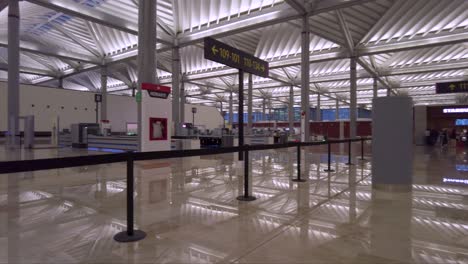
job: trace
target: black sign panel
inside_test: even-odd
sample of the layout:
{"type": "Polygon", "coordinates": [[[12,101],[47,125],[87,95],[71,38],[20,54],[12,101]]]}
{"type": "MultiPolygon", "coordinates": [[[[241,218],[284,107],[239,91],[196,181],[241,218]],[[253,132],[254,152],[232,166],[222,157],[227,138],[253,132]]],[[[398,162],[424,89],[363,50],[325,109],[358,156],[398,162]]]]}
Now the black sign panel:
{"type": "Polygon", "coordinates": [[[462,81],[458,82],[438,83],[436,83],[436,93],[440,94],[441,93],[468,93],[468,81],[462,81]]]}
{"type": "Polygon", "coordinates": [[[96,103],[102,102],[102,95],[100,94],[95,94],[94,97],[96,103]]]}
{"type": "Polygon", "coordinates": [[[169,93],[162,92],[149,90],[147,91],[150,97],[157,98],[167,99],[169,94],[169,93]]]}
{"type": "Polygon", "coordinates": [[[269,67],[268,62],[260,59],[245,52],[218,41],[212,38],[204,38],[204,58],[210,60],[220,63],[224,64],[231,67],[243,70],[243,71],[264,77],[268,77],[269,67]]]}

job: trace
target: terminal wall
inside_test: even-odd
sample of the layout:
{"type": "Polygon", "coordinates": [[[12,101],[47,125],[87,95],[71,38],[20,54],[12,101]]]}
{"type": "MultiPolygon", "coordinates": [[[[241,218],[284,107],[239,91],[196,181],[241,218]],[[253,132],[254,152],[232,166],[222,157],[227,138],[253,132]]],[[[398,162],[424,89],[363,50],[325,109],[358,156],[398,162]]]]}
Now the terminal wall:
{"type": "MultiPolygon", "coordinates": [[[[20,115],[35,115],[35,131],[50,131],[52,127],[52,119],[60,116],[60,129],[69,128],[72,123],[94,123],[96,120],[94,93],[86,91],[78,91],[23,84],[20,84],[20,115]]],[[[137,108],[135,99],[133,97],[114,95],[108,95],[108,117],[112,126],[112,131],[117,132],[126,132],[126,123],[137,122],[137,108]]],[[[223,119],[218,110],[214,107],[186,104],[185,109],[185,122],[192,122],[192,115],[191,111],[192,107],[196,107],[195,123],[204,125],[209,129],[217,128],[223,125],[223,119]]],[[[7,131],[7,82],[0,82],[0,131],[7,131]]]]}

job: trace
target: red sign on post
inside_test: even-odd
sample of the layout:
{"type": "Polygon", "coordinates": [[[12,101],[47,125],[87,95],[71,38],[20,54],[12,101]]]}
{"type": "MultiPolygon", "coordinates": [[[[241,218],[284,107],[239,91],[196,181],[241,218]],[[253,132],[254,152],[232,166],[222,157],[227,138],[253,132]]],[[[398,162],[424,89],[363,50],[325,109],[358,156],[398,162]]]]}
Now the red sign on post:
{"type": "Polygon", "coordinates": [[[169,94],[171,93],[171,88],[167,86],[157,85],[159,84],[146,83],[142,83],[141,85],[141,89],[143,90],[147,90],[150,97],[157,98],[167,99],[169,94]]]}

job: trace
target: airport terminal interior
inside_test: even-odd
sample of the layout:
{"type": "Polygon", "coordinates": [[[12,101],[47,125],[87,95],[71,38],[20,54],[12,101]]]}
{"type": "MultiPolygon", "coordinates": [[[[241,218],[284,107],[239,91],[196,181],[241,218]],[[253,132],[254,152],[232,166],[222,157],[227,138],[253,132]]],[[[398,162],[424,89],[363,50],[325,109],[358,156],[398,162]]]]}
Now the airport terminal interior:
{"type": "Polygon", "coordinates": [[[0,263],[40,264],[45,263],[241,263],[468,264],[468,0],[0,0],[0,263]]]}

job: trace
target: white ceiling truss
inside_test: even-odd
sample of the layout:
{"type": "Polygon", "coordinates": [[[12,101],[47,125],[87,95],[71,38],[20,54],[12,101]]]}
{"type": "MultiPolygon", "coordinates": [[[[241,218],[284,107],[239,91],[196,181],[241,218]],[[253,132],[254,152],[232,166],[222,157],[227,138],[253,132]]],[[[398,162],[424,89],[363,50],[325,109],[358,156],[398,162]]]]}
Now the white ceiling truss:
{"type": "MultiPolygon", "coordinates": [[[[237,70],[203,59],[203,38],[210,36],[270,62],[270,78],[254,77],[254,110],[261,110],[263,101],[272,102],[268,107],[283,107],[288,104],[290,85],[294,87],[294,105],[300,106],[301,60],[301,18],[308,15],[310,27],[310,59],[311,105],[316,105],[317,93],[321,93],[321,107],[334,107],[336,99],[347,105],[349,96],[350,57],[357,57],[358,91],[358,105],[371,106],[373,78],[377,78],[379,83],[379,96],[385,96],[388,88],[393,94],[409,94],[417,104],[453,104],[457,101],[454,94],[435,95],[435,82],[468,80],[468,0],[200,0],[158,0],[157,13],[157,34],[158,80],[164,84],[171,84],[172,45],[177,42],[180,47],[181,67],[186,85],[187,101],[193,103],[227,107],[230,91],[234,90],[233,100],[237,102],[237,70]]],[[[100,67],[107,64],[109,74],[108,89],[111,93],[130,95],[137,82],[138,0],[26,0],[20,2],[20,60],[21,82],[58,87],[58,78],[63,78],[64,89],[88,90],[96,92],[100,90],[100,67]]],[[[0,79],[5,80],[8,60],[7,43],[8,0],[0,0],[0,79]]]]}

